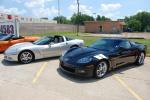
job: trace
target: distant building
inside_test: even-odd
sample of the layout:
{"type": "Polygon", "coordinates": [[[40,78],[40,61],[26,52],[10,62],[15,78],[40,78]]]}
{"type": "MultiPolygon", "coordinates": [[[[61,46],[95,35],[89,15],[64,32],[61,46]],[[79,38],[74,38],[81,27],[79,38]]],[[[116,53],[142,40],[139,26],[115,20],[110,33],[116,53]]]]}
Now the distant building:
{"type": "Polygon", "coordinates": [[[43,17],[39,19],[49,20],[47,17],[43,17]]]}
{"type": "Polygon", "coordinates": [[[121,21],[86,21],[85,24],[85,32],[90,33],[104,33],[108,34],[106,33],[114,34],[121,33],[123,30],[123,26],[124,28],[125,23],[121,21]]]}
{"type": "Polygon", "coordinates": [[[125,22],[124,21],[126,20],[124,19],[117,19],[117,21],[125,22]]]}

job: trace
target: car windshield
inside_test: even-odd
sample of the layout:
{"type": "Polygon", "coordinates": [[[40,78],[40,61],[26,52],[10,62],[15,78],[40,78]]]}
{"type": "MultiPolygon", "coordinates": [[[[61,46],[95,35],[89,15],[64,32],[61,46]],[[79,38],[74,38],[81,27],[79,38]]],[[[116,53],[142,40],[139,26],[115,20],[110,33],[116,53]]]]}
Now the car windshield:
{"type": "Polygon", "coordinates": [[[0,39],[4,37],[5,36],[7,36],[7,34],[0,34],[0,39]]]}
{"type": "Polygon", "coordinates": [[[4,34],[0,34],[0,39],[1,41],[5,41],[10,39],[14,36],[12,35],[4,34]]]}
{"type": "Polygon", "coordinates": [[[100,49],[104,50],[113,51],[115,48],[120,42],[120,40],[110,39],[100,39],[95,42],[90,46],[88,47],[97,48],[95,49],[100,49]]]}
{"type": "Polygon", "coordinates": [[[34,42],[33,43],[33,44],[40,45],[47,45],[51,42],[52,38],[53,37],[44,37],[34,42]]]}

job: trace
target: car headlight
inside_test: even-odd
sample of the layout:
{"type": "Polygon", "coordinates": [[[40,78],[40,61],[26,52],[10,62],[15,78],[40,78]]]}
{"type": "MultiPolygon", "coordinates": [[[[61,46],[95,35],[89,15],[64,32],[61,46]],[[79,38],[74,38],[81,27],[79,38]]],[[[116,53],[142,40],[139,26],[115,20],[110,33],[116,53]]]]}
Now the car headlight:
{"type": "Polygon", "coordinates": [[[17,54],[17,50],[15,49],[7,49],[5,52],[5,54],[12,54],[13,55],[17,54]]]}
{"type": "Polygon", "coordinates": [[[77,61],[77,63],[88,63],[92,61],[92,58],[90,57],[84,57],[86,58],[82,58],[77,61]]]}
{"type": "Polygon", "coordinates": [[[16,55],[17,53],[17,51],[12,51],[7,54],[9,54],[16,55]]]}

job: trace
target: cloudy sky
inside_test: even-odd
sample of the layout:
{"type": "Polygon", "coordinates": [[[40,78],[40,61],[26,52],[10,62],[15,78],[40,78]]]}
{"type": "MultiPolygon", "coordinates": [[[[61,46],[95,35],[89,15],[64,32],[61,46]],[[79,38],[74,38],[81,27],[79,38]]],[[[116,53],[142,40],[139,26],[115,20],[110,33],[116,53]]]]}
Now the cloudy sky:
{"type": "MultiPolygon", "coordinates": [[[[92,16],[96,16],[92,13],[94,13],[106,16],[111,18],[115,20],[115,19],[122,18],[125,16],[129,16],[141,11],[150,11],[150,0],[80,0],[80,11],[83,13],[88,14],[92,16]]],[[[55,16],[57,16],[58,10],[57,11],[58,5],[57,0],[0,0],[0,13],[3,13],[16,14],[28,17],[34,17],[38,18],[43,17],[47,17],[51,19],[55,16]]],[[[60,0],[61,15],[65,16],[68,18],[75,12],[77,11],[76,0],[60,0]]]]}

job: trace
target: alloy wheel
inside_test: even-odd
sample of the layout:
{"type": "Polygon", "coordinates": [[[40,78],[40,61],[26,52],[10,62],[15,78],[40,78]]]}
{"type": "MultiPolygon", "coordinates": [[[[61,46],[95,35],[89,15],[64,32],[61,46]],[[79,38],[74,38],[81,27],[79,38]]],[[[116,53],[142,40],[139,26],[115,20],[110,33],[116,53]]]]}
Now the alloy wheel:
{"type": "Polygon", "coordinates": [[[33,58],[33,56],[30,52],[26,51],[24,52],[22,52],[20,56],[20,60],[21,62],[26,64],[31,62],[33,58]]]}
{"type": "Polygon", "coordinates": [[[144,53],[141,53],[139,57],[138,62],[139,64],[143,64],[144,63],[144,59],[145,57],[144,53]]]}
{"type": "Polygon", "coordinates": [[[108,67],[106,62],[104,60],[102,63],[101,61],[97,67],[96,74],[96,75],[99,79],[100,78],[104,76],[106,74],[107,70],[108,67]]]}

